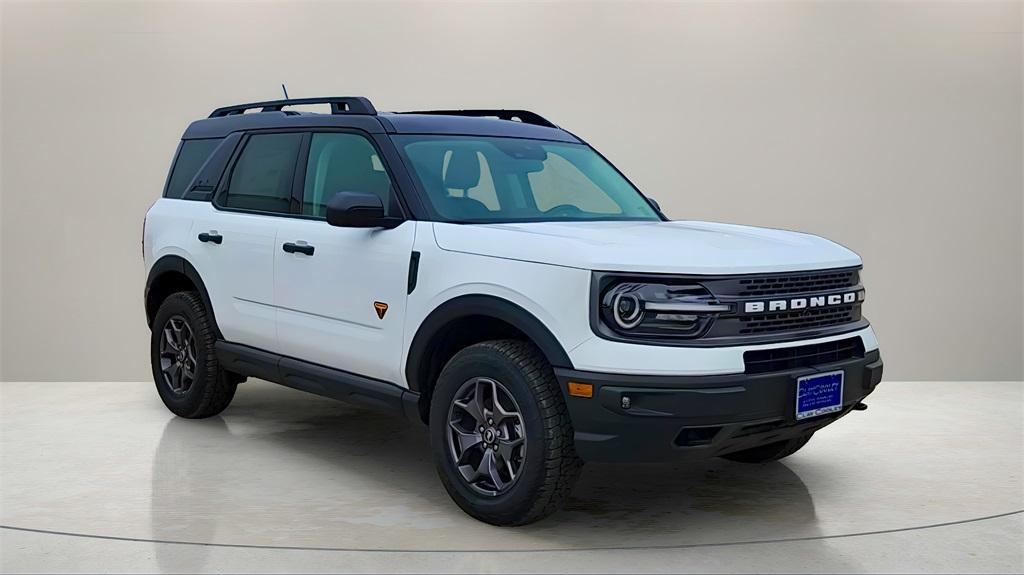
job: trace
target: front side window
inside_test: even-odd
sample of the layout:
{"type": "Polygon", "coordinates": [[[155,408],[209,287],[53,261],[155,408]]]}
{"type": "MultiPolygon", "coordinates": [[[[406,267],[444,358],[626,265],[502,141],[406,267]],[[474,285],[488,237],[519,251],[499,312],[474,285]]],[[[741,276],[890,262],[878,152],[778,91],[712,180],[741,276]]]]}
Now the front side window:
{"type": "Polygon", "coordinates": [[[325,218],[326,205],[333,196],[340,192],[352,192],[371,193],[380,197],[387,216],[399,215],[397,204],[394,198],[390,179],[373,145],[364,136],[348,133],[315,133],[312,137],[305,175],[302,214],[325,218]]]}
{"type": "Polygon", "coordinates": [[[274,134],[258,134],[250,137],[233,169],[224,201],[226,207],[264,212],[290,213],[293,177],[298,154],[303,135],[298,133],[276,133],[274,134]]]}
{"type": "Polygon", "coordinates": [[[640,193],[603,158],[587,145],[513,138],[466,136],[409,136],[394,137],[426,194],[428,202],[442,221],[487,223],[545,221],[660,220],[659,216],[640,193]]]}

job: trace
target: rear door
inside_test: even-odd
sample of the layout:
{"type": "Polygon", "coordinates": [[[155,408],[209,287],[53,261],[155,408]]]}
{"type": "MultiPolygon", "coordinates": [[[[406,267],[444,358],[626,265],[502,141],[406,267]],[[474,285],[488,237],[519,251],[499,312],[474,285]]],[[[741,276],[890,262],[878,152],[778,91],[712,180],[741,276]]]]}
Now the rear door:
{"type": "Polygon", "coordinates": [[[329,225],[325,219],[325,205],[336,192],[349,191],[373,193],[380,196],[389,216],[403,215],[388,170],[372,140],[358,131],[312,133],[298,179],[302,182],[301,217],[280,220],[275,248],[275,279],[274,298],[278,311],[278,331],[282,354],[369,377],[394,382],[403,381],[400,371],[409,268],[416,223],[408,220],[394,229],[341,228],[329,225]]]}
{"type": "Polygon", "coordinates": [[[208,286],[220,329],[227,340],[271,351],[278,351],[274,299],[274,261],[277,226],[291,212],[296,162],[305,134],[293,133],[254,133],[244,138],[236,158],[223,178],[208,212],[194,220],[192,238],[194,249],[202,263],[201,275],[214,277],[213,286],[208,286]]]}

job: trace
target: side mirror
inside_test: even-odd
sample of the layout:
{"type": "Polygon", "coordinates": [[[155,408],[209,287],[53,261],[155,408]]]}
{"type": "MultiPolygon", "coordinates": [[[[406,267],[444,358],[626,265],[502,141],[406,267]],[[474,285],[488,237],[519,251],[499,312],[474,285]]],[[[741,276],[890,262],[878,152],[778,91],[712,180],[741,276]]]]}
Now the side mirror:
{"type": "Polygon", "coordinates": [[[397,218],[387,218],[381,198],[374,194],[358,192],[339,192],[330,199],[326,207],[326,220],[331,226],[368,228],[379,227],[393,227],[397,218]]]}

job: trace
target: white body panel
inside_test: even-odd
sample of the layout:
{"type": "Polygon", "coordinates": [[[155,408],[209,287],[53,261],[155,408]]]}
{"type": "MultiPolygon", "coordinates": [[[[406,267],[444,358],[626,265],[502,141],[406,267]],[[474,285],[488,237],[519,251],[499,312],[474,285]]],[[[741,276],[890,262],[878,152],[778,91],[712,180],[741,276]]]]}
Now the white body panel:
{"type": "Polygon", "coordinates": [[[276,319],[273,303],[274,250],[276,231],[280,218],[216,210],[209,202],[162,199],[155,203],[148,213],[146,230],[149,237],[145,245],[147,269],[164,255],[179,255],[191,263],[203,280],[209,294],[218,326],[227,340],[271,351],[277,347],[276,319]],[[216,231],[224,238],[221,244],[199,242],[198,233],[216,231]]]}
{"type": "MultiPolygon", "coordinates": [[[[469,250],[530,253],[535,260],[560,261],[596,261],[603,246],[620,236],[609,233],[607,242],[597,238],[599,228],[617,228],[601,223],[488,225],[483,226],[436,223],[422,223],[433,228],[433,234],[419,233],[416,249],[422,251],[419,284],[409,301],[406,346],[424,318],[441,304],[460,295],[475,294],[493,295],[513,302],[531,313],[555,336],[569,356],[575,369],[610,373],[664,375],[703,375],[740,373],[744,372],[743,352],[754,349],[781,348],[860,336],[867,351],[879,346],[870,326],[855,333],[783,343],[712,348],[656,346],[611,341],[595,336],[589,324],[591,270],[578,267],[479,255],[469,250]],[[587,239],[549,235],[544,230],[581,230],[587,239]],[[466,250],[441,249],[457,244],[466,250]],[[538,238],[547,243],[547,249],[541,251],[538,238]],[[524,243],[537,249],[524,248],[524,243]]],[[[787,269],[815,269],[860,265],[860,258],[842,246],[805,234],[796,234],[795,244],[809,246],[817,261],[834,263],[811,265],[805,255],[803,267],[788,262],[787,269]]],[[[770,266],[750,261],[745,268],[716,268],[720,274],[727,269],[740,269],[729,273],[753,273],[755,267],[764,272],[770,266]]],[[[738,226],[724,226],[749,231],[745,236],[754,237],[762,233],[785,236],[791,233],[738,226]]],[[[678,253],[690,250],[662,239],[664,244],[657,251],[668,254],[674,245],[678,253]]],[[[608,264],[607,269],[632,271],[633,263],[608,264]]],[[[676,273],[702,273],[698,268],[676,266],[676,273]]],[[[658,267],[652,263],[642,271],[667,272],[666,266],[658,267]]],[[[797,261],[802,251],[795,249],[788,256],[790,262],[797,261]]],[[[720,253],[711,243],[705,246],[706,253],[720,253]]],[[[735,233],[728,233],[721,242],[734,242],[735,233]]],[[[634,246],[636,252],[651,253],[653,249],[634,246]]],[[[706,232],[709,240],[719,232],[706,232]]],[[[639,253],[632,260],[643,259],[639,253]]],[[[708,263],[714,258],[704,255],[708,263]]]]}
{"type": "Polygon", "coordinates": [[[279,218],[275,255],[274,303],[277,308],[278,333],[281,354],[366,376],[393,382],[402,381],[401,363],[408,270],[417,222],[407,222],[392,230],[334,227],[321,220],[279,218]],[[314,246],[314,256],[284,252],[280,247],[286,242],[301,242],[314,246]],[[373,302],[386,303],[388,307],[383,318],[378,317],[373,302]]]}
{"type": "Polygon", "coordinates": [[[421,254],[417,287],[409,297],[406,321],[406,352],[403,356],[403,365],[408,353],[408,347],[418,328],[426,317],[445,302],[464,295],[489,295],[514,303],[532,315],[551,331],[567,351],[593,336],[588,323],[590,272],[585,270],[442,250],[436,243],[434,233],[438,227],[474,227],[440,223],[420,222],[422,230],[417,233],[416,248],[421,254]]]}
{"type": "Polygon", "coordinates": [[[440,224],[436,227],[438,245],[443,249],[496,257],[596,270],[688,274],[735,274],[826,269],[860,265],[860,258],[853,252],[835,243],[816,236],[781,230],[705,222],[674,221],[670,222],[556,222],[459,226],[440,224]]]}
{"type": "MultiPolygon", "coordinates": [[[[423,320],[440,305],[462,295],[489,295],[514,303],[534,316],[553,334],[578,370],[628,374],[687,375],[743,373],[745,350],[784,347],[843,338],[851,334],[777,344],[712,348],[655,346],[610,341],[597,337],[589,324],[591,270],[694,274],[733,274],[824,269],[861,265],[858,255],[830,241],[802,233],[702,222],[602,222],[469,225],[409,221],[393,230],[341,229],[321,221],[220,212],[208,203],[162,199],[149,212],[144,243],[147,269],[162,255],[179,254],[194,265],[207,286],[219,326],[228,340],[406,386],[405,367],[411,342],[423,320]],[[413,294],[406,296],[410,252],[421,251],[418,282],[413,294]],[[284,253],[280,245],[301,240],[315,246],[315,256],[284,253]],[[200,243],[197,234],[215,229],[225,237],[222,245],[200,243]],[[376,317],[373,301],[387,302],[388,310],[383,319],[376,317]]],[[[857,331],[868,351],[879,347],[872,329],[857,331]]]]}

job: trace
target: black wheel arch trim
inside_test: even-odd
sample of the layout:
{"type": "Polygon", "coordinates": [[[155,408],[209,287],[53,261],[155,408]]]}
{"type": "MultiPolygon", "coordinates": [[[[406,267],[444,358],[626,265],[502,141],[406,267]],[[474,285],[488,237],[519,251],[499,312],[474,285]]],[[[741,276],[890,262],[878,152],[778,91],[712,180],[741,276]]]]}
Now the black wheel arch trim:
{"type": "Polygon", "coordinates": [[[553,367],[572,369],[573,365],[567,353],[557,339],[543,323],[532,314],[520,306],[508,300],[495,296],[479,294],[457,296],[438,306],[421,323],[412,341],[405,367],[406,378],[411,391],[420,392],[425,382],[421,382],[418,374],[419,368],[427,358],[434,337],[448,324],[465,317],[478,316],[491,317],[509,324],[525,334],[541,351],[553,367]]]}
{"type": "Polygon", "coordinates": [[[201,299],[209,314],[215,334],[218,339],[223,338],[218,326],[209,293],[198,271],[182,256],[174,255],[166,255],[157,260],[151,268],[147,278],[144,294],[144,304],[146,315],[147,324],[151,329],[155,309],[151,311],[148,304],[151,288],[164,276],[168,274],[179,274],[184,276],[196,287],[201,299]]]}

